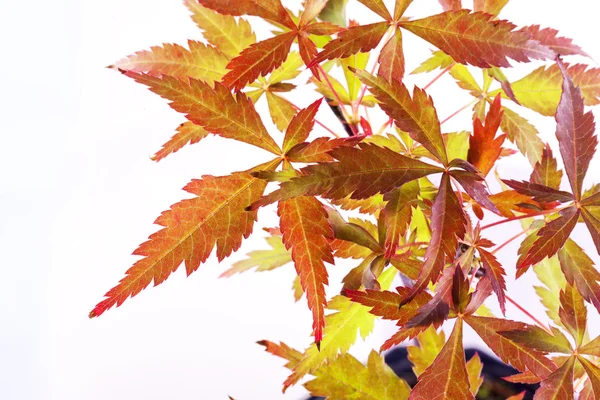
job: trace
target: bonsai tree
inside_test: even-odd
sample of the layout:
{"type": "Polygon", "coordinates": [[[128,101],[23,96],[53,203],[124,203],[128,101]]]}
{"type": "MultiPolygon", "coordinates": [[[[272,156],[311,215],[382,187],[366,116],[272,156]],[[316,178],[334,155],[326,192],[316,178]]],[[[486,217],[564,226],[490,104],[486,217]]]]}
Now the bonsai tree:
{"type": "Polygon", "coordinates": [[[298,275],[292,286],[296,301],[304,297],[312,316],[313,345],[298,351],[281,342],[260,341],[267,351],[286,360],[290,372],[283,390],[311,375],[305,386],[311,394],[332,399],[474,399],[481,385],[482,360],[476,355],[466,360],[463,343],[463,326],[469,325],[500,359],[520,372],[504,379],[511,382],[540,383],[535,399],[600,399],[600,339],[587,330],[587,312],[600,311],[600,274],[585,250],[569,237],[577,224],[584,224],[600,253],[600,186],[585,187],[583,182],[597,146],[593,113],[584,108],[600,103],[600,69],[568,63],[567,57],[587,53],[553,29],[532,25],[519,28],[497,16],[508,0],[475,0],[462,5],[460,0],[440,0],[443,12],[414,18],[407,16],[412,0],[396,0],[392,10],[381,0],[357,0],[378,16],[378,22],[366,24],[345,19],[346,0],[305,0],[297,14],[285,8],[279,0],[184,0],[207,43],[189,40],[187,47],[169,43],[134,54],[110,66],[164,98],[188,119],[153,157],[156,162],[211,134],[240,141],[273,154],[261,164],[223,176],[203,176],[193,180],[183,189],[194,197],[175,203],[154,222],[161,227],[133,252],[140,258],[89,314],[96,318],[151,285],[159,285],[181,266],[193,274],[215,249],[219,261],[225,260],[253,233],[260,208],[276,203],[279,226],[264,226],[270,249],[253,251],[223,272],[225,277],[253,269],[265,272],[292,263],[298,275]],[[540,283],[536,290],[547,310],[548,320],[542,323],[512,299],[504,277],[516,266],[516,277],[535,273],[540,283]],[[475,99],[441,122],[428,89],[447,72],[475,99]],[[347,352],[357,339],[371,333],[376,317],[396,321],[399,330],[370,354],[365,365],[347,352]],[[386,365],[380,352],[409,342],[408,354],[418,380],[413,388],[386,365]],[[564,172],[551,148],[539,138],[537,129],[514,106],[527,108],[556,120],[556,137],[564,172]],[[410,74],[406,73],[403,34],[409,31],[438,49],[410,74]],[[354,259],[340,293],[327,299],[328,269],[337,259],[354,259]],[[526,157],[532,166],[518,181],[492,173],[502,157],[526,157]],[[522,224],[522,232],[497,245],[487,238],[489,231],[506,223],[522,224]],[[443,124],[472,105],[473,123],[461,132],[445,132],[443,124]],[[272,37],[258,42],[245,16],[258,17],[273,25],[272,37]],[[515,63],[535,62],[544,64],[518,80],[508,80],[503,71],[515,63]],[[501,265],[495,254],[515,240],[522,240],[512,265],[501,265]],[[505,303],[512,302],[531,318],[531,324],[505,319],[505,303]],[[254,105],[266,98],[271,118],[279,132],[266,128],[254,105]],[[409,90],[411,74],[435,72],[430,84],[409,90]],[[297,105],[289,99],[294,91],[313,91],[314,103],[297,105]],[[328,127],[317,119],[317,113],[333,112],[342,124],[328,127]],[[498,301],[501,315],[494,315],[485,302],[498,301]],[[266,192],[269,181],[275,189],[266,192]]]}

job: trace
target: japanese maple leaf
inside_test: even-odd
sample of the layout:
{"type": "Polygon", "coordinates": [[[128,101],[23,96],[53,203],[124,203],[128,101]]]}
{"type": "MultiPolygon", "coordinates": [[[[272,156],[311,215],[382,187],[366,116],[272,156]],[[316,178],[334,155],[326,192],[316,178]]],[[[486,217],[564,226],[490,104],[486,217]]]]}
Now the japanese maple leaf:
{"type": "Polygon", "coordinates": [[[496,133],[500,126],[503,112],[502,113],[500,97],[498,95],[486,116],[485,125],[477,118],[474,120],[473,133],[469,138],[469,148],[467,160],[474,166],[480,170],[485,177],[494,166],[502,151],[502,145],[507,135],[501,135],[496,138],[496,133]]]}
{"type": "Polygon", "coordinates": [[[299,46],[299,53],[307,65],[318,51],[315,45],[309,38],[310,34],[322,35],[335,33],[338,29],[331,25],[313,21],[325,6],[327,2],[320,0],[307,0],[297,25],[279,0],[240,0],[224,2],[220,0],[198,0],[200,4],[222,14],[235,16],[246,15],[252,15],[264,18],[289,30],[276,36],[251,45],[245,49],[236,57],[230,61],[227,67],[230,71],[223,77],[223,83],[235,91],[239,91],[249,83],[254,81],[260,76],[264,76],[278,67],[285,61],[292,45],[297,39],[299,46]]]}
{"type": "MultiPolygon", "coordinates": [[[[556,112],[556,119],[557,125],[556,134],[559,144],[560,151],[571,188],[572,194],[539,183],[504,181],[519,193],[532,196],[534,200],[543,202],[554,201],[565,202],[574,201],[573,205],[562,208],[559,213],[559,217],[549,222],[539,230],[536,240],[528,250],[526,254],[518,263],[517,268],[526,268],[556,254],[565,244],[580,217],[584,220],[600,254],[600,225],[597,220],[586,207],[596,205],[597,201],[593,195],[582,200],[582,184],[598,142],[595,132],[595,125],[592,112],[584,112],[584,101],[581,95],[581,90],[575,86],[562,62],[558,59],[558,64],[563,74],[563,93],[556,112]]],[[[545,178],[546,182],[556,187],[556,176],[557,172],[553,172],[553,179],[545,178]]]]}
{"type": "Polygon", "coordinates": [[[333,233],[327,219],[327,213],[321,203],[314,197],[303,196],[280,202],[278,208],[278,212],[280,219],[280,225],[283,236],[283,243],[291,252],[302,287],[307,297],[309,307],[313,313],[313,326],[315,341],[318,347],[323,337],[323,327],[325,323],[324,308],[326,301],[324,285],[328,284],[327,271],[323,262],[334,263],[332,251],[328,240],[333,238],[333,233]]]}
{"type": "MultiPolygon", "coordinates": [[[[175,204],[156,219],[155,223],[163,227],[135,250],[133,254],[143,257],[130,268],[119,284],[106,293],[104,300],[97,304],[90,313],[90,317],[97,317],[115,305],[120,306],[127,299],[134,296],[153,282],[155,286],[163,282],[184,263],[188,275],[195,271],[210,255],[214,247],[217,246],[217,259],[222,260],[240,247],[242,240],[251,234],[257,214],[243,210],[249,203],[261,196],[266,186],[265,181],[252,177],[248,171],[220,177],[205,176],[201,179],[191,181],[184,189],[196,197],[175,204]]],[[[273,169],[280,163],[278,159],[259,167],[259,169],[273,169]]]]}
{"type": "Polygon", "coordinates": [[[469,388],[469,383],[463,346],[462,325],[462,319],[459,318],[455,324],[452,333],[444,346],[432,364],[419,377],[416,385],[411,392],[409,398],[411,400],[421,400],[454,399],[460,400],[475,399],[469,388]]]}

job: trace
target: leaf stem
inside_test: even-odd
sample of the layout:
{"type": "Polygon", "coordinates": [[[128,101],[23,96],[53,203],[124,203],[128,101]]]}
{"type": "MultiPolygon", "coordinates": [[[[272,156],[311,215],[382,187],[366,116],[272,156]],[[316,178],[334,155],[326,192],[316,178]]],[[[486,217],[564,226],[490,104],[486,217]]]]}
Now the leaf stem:
{"type": "Polygon", "coordinates": [[[524,230],[516,235],[515,235],[494,249],[491,253],[491,254],[495,254],[507,245],[529,231],[529,229],[526,229],[524,230]]]}
{"type": "Polygon", "coordinates": [[[480,99],[475,99],[470,102],[453,113],[445,119],[439,123],[441,125],[445,123],[457,115],[464,110],[470,107],[476,103],[480,99]]]}
{"type": "Polygon", "coordinates": [[[346,121],[354,135],[356,136],[358,133],[355,126],[351,122],[350,116],[348,114],[342,101],[337,92],[334,88],[328,76],[321,66],[322,65],[318,65],[318,70],[325,80],[328,86],[332,92],[335,98],[339,105],[340,110],[341,110],[346,121]]]}
{"type": "Polygon", "coordinates": [[[567,207],[562,208],[549,210],[545,210],[534,214],[527,214],[519,216],[508,218],[501,220],[495,222],[484,226],[480,229],[483,231],[483,230],[509,222],[515,221],[523,219],[532,218],[538,216],[550,214],[558,212],[562,210],[567,207]]]}
{"type": "Polygon", "coordinates": [[[437,75],[426,85],[421,89],[426,90],[431,86],[439,79],[449,71],[450,71],[455,64],[454,62],[444,69],[437,75]]]}
{"type": "Polygon", "coordinates": [[[544,324],[540,321],[538,319],[525,309],[517,302],[507,295],[505,295],[506,300],[510,302],[512,304],[524,314],[537,324],[539,327],[543,329],[549,333],[553,335],[552,331],[544,324]]]}

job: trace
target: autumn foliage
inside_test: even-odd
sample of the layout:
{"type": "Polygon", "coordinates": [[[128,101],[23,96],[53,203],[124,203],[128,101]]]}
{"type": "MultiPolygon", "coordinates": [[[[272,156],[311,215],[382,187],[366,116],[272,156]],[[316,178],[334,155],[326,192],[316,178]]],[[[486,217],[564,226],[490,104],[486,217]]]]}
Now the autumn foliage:
{"type": "Polygon", "coordinates": [[[110,66],[151,90],[187,119],[152,159],[158,161],[212,134],[239,141],[273,154],[261,164],[226,176],[200,176],[183,188],[192,196],[165,210],[154,222],[161,227],[133,252],[140,257],[89,315],[96,318],[150,286],[160,284],[181,266],[191,275],[215,251],[219,262],[227,258],[254,232],[262,208],[275,203],[280,226],[265,228],[269,250],[255,250],[223,272],[224,277],[251,270],[265,271],[293,264],[298,276],[292,287],[297,301],[304,296],[313,318],[314,344],[302,351],[271,341],[260,342],[268,352],[285,359],[290,370],[284,389],[311,375],[305,386],[312,394],[330,399],[474,399],[482,382],[480,357],[465,359],[462,334],[466,325],[473,329],[500,359],[521,372],[505,380],[540,384],[535,399],[600,399],[600,339],[587,329],[587,312],[600,312],[600,274],[585,251],[600,251],[600,185],[586,186],[584,181],[597,147],[594,116],[586,107],[600,103],[600,70],[569,62],[568,56],[588,54],[553,29],[535,25],[519,27],[497,16],[508,0],[441,0],[438,14],[416,17],[409,15],[412,0],[396,0],[392,10],[381,0],[357,0],[377,15],[378,21],[368,24],[345,20],[345,0],[305,0],[298,14],[285,8],[279,0],[184,0],[206,41],[189,41],[186,45],[166,44],[141,51],[110,66]],[[462,89],[473,96],[473,123],[462,132],[446,132],[427,87],[414,87],[404,66],[403,35],[408,31],[437,49],[412,74],[436,72],[434,80],[448,72],[462,89]],[[409,343],[409,356],[419,381],[412,387],[396,376],[375,350],[364,364],[347,352],[359,337],[370,335],[377,317],[397,322],[397,330],[377,351],[409,343]],[[510,296],[506,274],[536,274],[541,282],[536,291],[547,310],[549,325],[535,320],[530,324],[493,315],[484,302],[496,300],[503,315],[510,296]],[[537,129],[517,111],[526,108],[555,119],[559,161],[538,135],[537,129]],[[347,272],[341,293],[327,299],[328,271],[337,259],[351,259],[355,266],[347,272]],[[495,168],[499,158],[527,157],[533,170],[519,179],[499,175],[495,168]],[[485,237],[491,228],[510,222],[523,225],[523,233],[497,246],[485,237]],[[306,74],[315,102],[298,105],[289,100],[301,73],[306,74]],[[258,17],[273,25],[272,36],[259,42],[245,16],[258,17]],[[495,254],[515,239],[522,242],[512,265],[501,265],[495,254]],[[509,80],[503,71],[518,62],[541,64],[520,79],[509,80]],[[584,249],[570,237],[577,224],[588,230],[596,248],[584,249]],[[265,97],[275,130],[267,128],[254,105],[265,97]],[[334,112],[342,124],[331,128],[318,121],[317,113],[334,112]],[[386,117],[376,125],[376,110],[386,117]],[[472,74],[483,75],[482,85],[472,74]]]}

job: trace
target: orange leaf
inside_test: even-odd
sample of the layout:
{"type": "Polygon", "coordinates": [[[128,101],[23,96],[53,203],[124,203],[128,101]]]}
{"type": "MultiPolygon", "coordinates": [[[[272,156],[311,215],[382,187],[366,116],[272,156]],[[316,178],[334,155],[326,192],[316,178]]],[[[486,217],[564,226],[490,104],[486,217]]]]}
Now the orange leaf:
{"type": "Polygon", "coordinates": [[[396,253],[400,238],[405,234],[412,217],[412,205],[414,205],[420,192],[420,188],[417,180],[403,185],[398,189],[390,193],[387,198],[388,202],[385,207],[382,215],[383,219],[383,223],[386,228],[384,241],[386,258],[391,259],[396,253]]]}
{"type": "Polygon", "coordinates": [[[559,316],[563,324],[575,339],[578,347],[582,344],[585,334],[587,323],[587,310],[582,297],[571,285],[567,285],[564,291],[561,290],[559,297],[560,301],[559,316]]]}
{"type": "Polygon", "coordinates": [[[196,0],[202,5],[216,11],[221,14],[237,16],[246,15],[253,15],[279,23],[293,30],[297,29],[296,25],[291,18],[289,14],[283,6],[280,0],[236,0],[232,1],[214,0],[196,0]]]}
{"type": "Polygon", "coordinates": [[[404,13],[413,0],[396,0],[395,4],[394,17],[394,21],[399,21],[400,19],[404,14],[404,13]]]}
{"type": "Polygon", "coordinates": [[[291,148],[286,155],[287,159],[292,162],[306,163],[327,162],[331,162],[336,160],[329,154],[330,151],[340,147],[353,147],[364,138],[360,136],[355,136],[356,137],[330,139],[325,137],[320,137],[310,142],[299,143],[299,144],[291,148]]]}
{"type": "Polygon", "coordinates": [[[587,301],[593,304],[600,313],[600,284],[597,282],[600,281],[600,272],[594,267],[594,263],[581,247],[576,244],[573,240],[568,239],[563,248],[559,251],[558,256],[562,271],[569,285],[576,287],[578,292],[587,301]]]}
{"type": "MultiPolygon", "coordinates": [[[[90,317],[97,317],[115,305],[119,306],[127,299],[136,295],[153,281],[155,286],[163,282],[184,262],[188,275],[195,271],[209,256],[216,244],[218,261],[222,260],[240,247],[242,240],[251,234],[257,213],[244,211],[246,206],[261,196],[266,186],[266,182],[252,177],[248,172],[237,172],[229,176],[214,177],[206,175],[201,179],[193,180],[183,189],[197,196],[172,205],[170,210],[164,211],[154,222],[164,228],[150,236],[149,240],[140,245],[132,254],[144,257],[132,266],[118,285],[105,294],[106,298],[98,304],[90,313],[90,317]]],[[[281,161],[278,159],[259,167],[263,169],[274,169],[281,161]]]]}
{"type": "Polygon", "coordinates": [[[332,150],[329,154],[339,161],[334,163],[322,163],[307,166],[301,170],[301,175],[281,184],[279,189],[264,197],[259,201],[254,203],[251,208],[254,209],[278,201],[301,195],[318,195],[330,199],[341,199],[349,195],[354,199],[364,199],[379,193],[386,193],[403,184],[427,175],[443,171],[442,169],[399,154],[389,149],[372,144],[361,143],[358,148],[342,147],[332,150]]]}
{"type": "Polygon", "coordinates": [[[393,36],[389,39],[382,49],[378,59],[379,65],[378,74],[389,82],[393,82],[395,80],[401,83],[405,72],[405,62],[404,58],[402,33],[400,29],[396,29],[393,36]]]}
{"type": "Polygon", "coordinates": [[[367,25],[355,26],[340,32],[337,38],[328,43],[319,54],[315,57],[309,65],[309,67],[313,66],[323,61],[341,58],[346,58],[354,54],[361,52],[368,52],[377,46],[383,37],[388,28],[386,21],[367,25]]]}
{"type": "Polygon", "coordinates": [[[439,2],[442,6],[445,12],[446,11],[454,10],[458,10],[462,9],[462,4],[461,0],[438,0],[439,2]]]}
{"type": "Polygon", "coordinates": [[[260,76],[265,76],[283,63],[286,59],[290,51],[291,46],[298,35],[294,32],[288,32],[254,44],[247,48],[237,57],[232,60],[227,66],[230,71],[224,76],[222,82],[227,86],[237,92],[244,88],[247,84],[254,82],[260,76]]]}
{"type": "Polygon", "coordinates": [[[322,339],[322,330],[324,326],[324,308],[326,301],[324,285],[328,284],[327,271],[323,261],[333,264],[334,260],[329,240],[333,238],[333,232],[327,220],[327,213],[320,201],[313,197],[304,196],[287,200],[279,203],[278,212],[283,242],[291,252],[302,287],[306,295],[309,307],[313,314],[313,326],[315,342],[320,343],[322,339]]]}
{"type": "Polygon", "coordinates": [[[514,31],[516,25],[504,20],[492,20],[493,16],[485,13],[471,13],[467,10],[460,10],[456,11],[450,11],[417,20],[402,22],[400,26],[433,44],[453,58],[457,63],[468,64],[483,68],[496,67],[509,67],[508,57],[520,62],[527,62],[531,59],[550,59],[555,57],[555,53],[550,49],[536,41],[530,39],[530,35],[524,32],[514,31]]]}
{"type": "Polygon", "coordinates": [[[241,19],[237,19],[228,15],[223,15],[203,6],[196,0],[184,0],[185,4],[192,13],[191,18],[202,31],[202,35],[207,41],[229,57],[232,58],[238,56],[240,52],[250,45],[256,42],[256,37],[248,21],[241,19]]]}
{"type": "Polygon", "coordinates": [[[326,5],[329,0],[307,0],[304,5],[304,9],[301,14],[299,24],[298,24],[301,28],[316,18],[326,5]]]}
{"type": "Polygon", "coordinates": [[[498,15],[502,8],[507,4],[509,0],[474,0],[474,11],[482,11],[494,15],[498,15]]]}
{"type": "Polygon", "coordinates": [[[558,167],[557,160],[553,156],[552,150],[547,143],[543,151],[541,161],[535,164],[534,169],[530,178],[531,182],[537,184],[546,186],[558,190],[562,180],[563,173],[558,167]]]}
{"type": "Polygon", "coordinates": [[[387,21],[392,21],[392,17],[383,1],[384,0],[358,0],[358,1],[377,14],[387,21]]]}
{"type": "Polygon", "coordinates": [[[469,379],[466,368],[466,363],[463,346],[462,323],[462,319],[459,318],[456,322],[453,330],[448,340],[432,364],[420,375],[417,383],[411,392],[409,400],[466,399],[475,399],[470,390],[469,379]]]}
{"type": "Polygon", "coordinates": [[[369,86],[370,90],[379,102],[380,107],[391,117],[402,131],[408,132],[413,139],[420,143],[428,150],[444,165],[448,165],[448,159],[443,139],[441,133],[440,124],[432,99],[422,90],[415,86],[412,99],[407,88],[400,81],[389,82],[380,76],[376,77],[364,71],[356,70],[356,74],[363,83],[369,86]]]}
{"type": "Polygon", "coordinates": [[[141,51],[119,61],[109,67],[122,70],[147,73],[156,77],[167,75],[182,79],[193,78],[201,80],[210,84],[221,79],[226,72],[226,67],[229,61],[227,57],[215,48],[192,40],[188,41],[189,50],[177,44],[163,44],[162,47],[158,46],[151,47],[150,51],[141,51]]]}
{"type": "Polygon", "coordinates": [[[502,151],[502,145],[507,135],[501,135],[496,137],[502,118],[503,112],[501,106],[500,96],[497,96],[494,101],[486,117],[485,127],[479,119],[475,117],[473,134],[469,138],[469,147],[467,160],[481,171],[485,177],[495,164],[502,151]]]}
{"type": "Polygon", "coordinates": [[[161,148],[151,159],[158,162],[170,154],[175,153],[189,143],[189,144],[193,144],[197,143],[208,135],[210,133],[200,126],[199,126],[189,121],[178,126],[176,134],[167,142],[161,148]]]}
{"type": "Polygon", "coordinates": [[[540,383],[540,388],[535,392],[535,400],[570,400],[574,399],[573,385],[574,375],[574,369],[575,357],[571,356],[564,362],[562,366],[555,371],[540,383]]]}
{"type": "Polygon", "coordinates": [[[286,153],[294,146],[305,141],[308,137],[314,126],[314,119],[321,103],[322,99],[319,99],[306,108],[298,112],[291,120],[286,131],[283,144],[283,152],[286,153]]]}
{"type": "Polygon", "coordinates": [[[586,359],[580,356],[577,357],[579,361],[585,370],[587,374],[595,395],[595,399],[600,397],[600,367],[586,359]]]}
{"type": "Polygon", "coordinates": [[[224,137],[239,140],[260,147],[277,155],[281,154],[280,148],[267,132],[252,102],[243,94],[239,93],[234,97],[227,88],[216,82],[214,89],[202,81],[191,79],[184,81],[168,76],[157,77],[126,71],[126,75],[147,86],[155,93],[171,101],[170,106],[177,111],[186,114],[186,118],[210,132],[224,137]]]}

